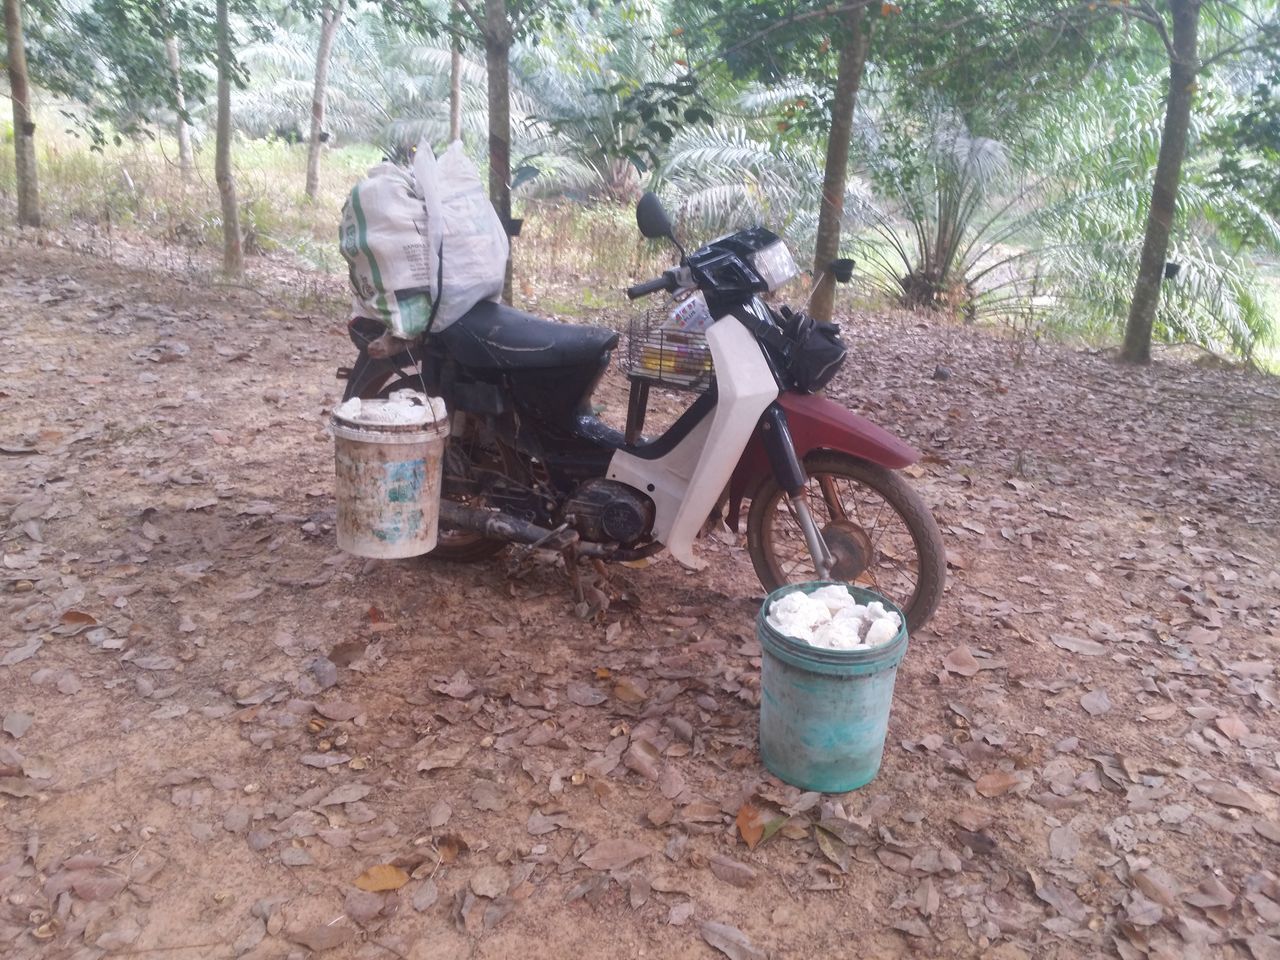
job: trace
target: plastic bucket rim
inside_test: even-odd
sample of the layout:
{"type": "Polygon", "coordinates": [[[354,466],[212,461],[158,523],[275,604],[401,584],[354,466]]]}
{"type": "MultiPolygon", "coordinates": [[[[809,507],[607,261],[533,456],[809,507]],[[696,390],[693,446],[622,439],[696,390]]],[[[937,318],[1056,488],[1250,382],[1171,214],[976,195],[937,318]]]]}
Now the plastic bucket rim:
{"type": "Polygon", "coordinates": [[[448,419],[430,420],[417,424],[358,424],[332,414],[329,426],[333,436],[361,443],[378,443],[403,444],[424,443],[446,439],[450,432],[448,419]]]}
{"type": "Polygon", "coordinates": [[[905,616],[898,606],[878,593],[843,581],[817,580],[785,585],[769,593],[757,616],[757,636],[761,642],[762,648],[796,666],[826,673],[841,673],[851,668],[860,673],[896,667],[904,657],[908,639],[905,616]],[[767,613],[773,602],[782,596],[800,590],[809,594],[823,586],[839,586],[880,602],[900,617],[900,627],[894,638],[874,647],[848,650],[835,650],[817,647],[788,637],[775,630],[767,621],[767,613]]]}

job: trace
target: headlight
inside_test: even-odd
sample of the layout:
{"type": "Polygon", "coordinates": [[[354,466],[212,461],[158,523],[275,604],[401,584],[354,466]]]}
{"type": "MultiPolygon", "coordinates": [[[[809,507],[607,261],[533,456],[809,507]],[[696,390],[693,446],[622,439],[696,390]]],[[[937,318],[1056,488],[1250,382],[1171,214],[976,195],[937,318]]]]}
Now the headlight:
{"type": "Polygon", "coordinates": [[[769,291],[774,291],[799,274],[799,270],[785,243],[780,240],[755,252],[750,259],[752,266],[765,282],[769,291]]]}

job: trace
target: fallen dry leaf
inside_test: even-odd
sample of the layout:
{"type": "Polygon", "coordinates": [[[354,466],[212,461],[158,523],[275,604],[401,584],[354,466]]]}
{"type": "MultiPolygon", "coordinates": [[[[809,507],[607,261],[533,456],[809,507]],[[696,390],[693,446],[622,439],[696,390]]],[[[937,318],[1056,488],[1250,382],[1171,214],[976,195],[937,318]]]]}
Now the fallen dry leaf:
{"type": "Polygon", "coordinates": [[[418,763],[416,769],[420,772],[425,772],[437,769],[455,767],[469,753],[470,745],[466,743],[457,743],[446,746],[432,749],[428,755],[418,763]]]}
{"type": "Polygon", "coordinates": [[[739,834],[750,850],[754,850],[763,837],[765,826],[765,817],[762,811],[753,806],[749,801],[740,806],[735,822],[739,834]]]}
{"type": "Polygon", "coordinates": [[[347,926],[334,924],[328,925],[308,927],[287,935],[291,941],[302,945],[310,950],[318,952],[332,949],[345,944],[354,938],[356,932],[347,926]]]}
{"type": "Polygon", "coordinates": [[[580,856],[580,863],[594,870],[609,871],[623,868],[636,861],[652,854],[652,849],[641,843],[624,838],[618,838],[599,842],[580,856]]]}
{"type": "Polygon", "coordinates": [[[340,722],[352,720],[362,712],[362,708],[355,704],[344,701],[333,701],[315,704],[315,711],[325,718],[336,722],[340,722]]]}
{"type": "Polygon", "coordinates": [[[691,901],[683,901],[673,904],[668,913],[667,921],[668,925],[677,926],[683,926],[692,916],[694,912],[694,903],[691,901]]]}
{"type": "Polygon", "coordinates": [[[368,785],[359,783],[348,783],[336,788],[316,803],[315,806],[329,806],[355,802],[362,799],[372,791],[372,787],[368,785]]]}
{"type": "Polygon", "coordinates": [[[39,780],[51,780],[55,774],[55,767],[49,758],[35,755],[24,757],[21,766],[23,773],[29,778],[39,780]]]}
{"type": "Polygon", "coordinates": [[[32,637],[24,644],[11,650],[0,658],[0,666],[12,666],[22,662],[35,655],[43,645],[43,637],[32,637]]]}
{"type": "Polygon", "coordinates": [[[392,864],[377,864],[366,869],[355,881],[355,886],[362,890],[370,892],[379,892],[398,889],[404,886],[410,879],[408,874],[401,868],[392,864]]]}
{"type": "Polygon", "coordinates": [[[1053,644],[1065,650],[1087,656],[1098,656],[1106,653],[1107,649],[1104,645],[1091,639],[1076,637],[1071,635],[1051,634],[1050,639],[1053,644]]]}
{"type": "Polygon", "coordinates": [[[981,667],[968,646],[963,644],[951,650],[944,658],[942,662],[944,667],[948,672],[969,678],[980,672],[981,667]]]}
{"type": "Polygon", "coordinates": [[[686,822],[711,823],[719,822],[725,817],[719,806],[703,801],[695,801],[684,806],[681,810],[680,819],[686,822]]]}
{"type": "Polygon", "coordinates": [[[643,681],[633,678],[621,678],[614,686],[612,692],[615,699],[621,702],[634,705],[643,703],[647,697],[645,689],[642,685],[643,681]]]}
{"type": "Polygon", "coordinates": [[[574,704],[585,707],[598,705],[604,702],[607,698],[605,694],[589,684],[578,681],[569,681],[566,690],[566,696],[574,704]]]}
{"type": "Polygon", "coordinates": [[[470,681],[465,670],[459,670],[446,682],[432,684],[432,689],[454,699],[467,699],[475,692],[476,688],[470,681]]]}
{"type": "Polygon", "coordinates": [[[989,798],[1001,796],[1005,794],[1024,783],[1022,775],[1016,772],[997,770],[983,775],[978,779],[975,785],[976,790],[981,796],[989,798]]]}
{"type": "Polygon", "coordinates": [[[1248,726],[1238,717],[1231,715],[1217,718],[1214,725],[1226,736],[1237,742],[1250,733],[1248,726]]]}
{"type": "Polygon", "coordinates": [[[529,835],[538,836],[548,834],[568,825],[569,819],[567,814],[563,813],[545,815],[535,809],[529,816],[526,826],[529,835]]]}
{"type": "Polygon", "coordinates": [[[425,911],[435,904],[439,896],[439,892],[435,881],[428,878],[422,882],[421,886],[414,892],[411,898],[412,905],[415,910],[421,912],[425,911]]]}
{"type": "Polygon", "coordinates": [[[708,921],[701,925],[700,932],[704,940],[712,947],[732,960],[768,960],[767,953],[755,947],[742,931],[731,925],[708,921]]]}
{"type": "Polygon", "coordinates": [[[330,752],[328,753],[321,753],[303,754],[300,759],[304,765],[320,768],[341,765],[350,761],[351,757],[347,754],[339,752],[330,752]]]}
{"type": "Polygon", "coordinates": [[[472,892],[477,896],[493,899],[497,898],[506,893],[510,884],[510,880],[506,870],[497,866],[490,865],[482,867],[470,878],[469,885],[472,892]]]}
{"type": "Polygon", "coordinates": [[[709,865],[712,872],[718,879],[735,886],[744,888],[752,886],[758,880],[758,872],[748,865],[736,860],[720,854],[715,854],[709,860],[709,865]]]}
{"type": "Polygon", "coordinates": [[[1080,702],[1081,707],[1092,716],[1098,716],[1108,713],[1112,708],[1112,704],[1105,690],[1100,688],[1090,691],[1081,697],[1080,702]]]}
{"type": "Polygon", "coordinates": [[[637,739],[632,741],[623,755],[623,764],[629,768],[649,780],[656,781],[661,777],[661,758],[656,748],[648,740],[637,739]]]}
{"type": "Polygon", "coordinates": [[[814,836],[820,850],[827,859],[838,867],[842,873],[847,873],[851,863],[851,852],[848,845],[838,837],[819,826],[815,828],[814,836]]]}
{"type": "Polygon", "coordinates": [[[29,714],[17,711],[11,711],[4,716],[0,729],[16,739],[20,739],[32,725],[33,717],[29,714]]]}
{"type": "Polygon", "coordinates": [[[1055,909],[1060,915],[1068,918],[1078,923],[1084,921],[1087,915],[1087,910],[1084,904],[1072,890],[1049,881],[1042,881],[1032,872],[1035,891],[1037,897],[1055,909]]]}
{"type": "Polygon", "coordinates": [[[1081,847],[1079,835],[1072,829],[1070,825],[1064,824],[1052,830],[1049,837],[1049,844],[1050,854],[1053,859],[1066,863],[1073,863],[1080,851],[1081,847]]]}
{"type": "Polygon", "coordinates": [[[931,933],[928,927],[922,920],[916,918],[908,917],[894,922],[893,928],[910,936],[923,939],[929,938],[931,933]]]}
{"type": "Polygon", "coordinates": [[[1195,783],[1195,788],[1215,802],[1225,806],[1234,807],[1254,812],[1260,812],[1260,807],[1257,801],[1242,790],[1226,782],[1214,780],[1202,780],[1195,783]]]}
{"type": "Polygon", "coordinates": [[[445,800],[437,800],[431,806],[428,811],[427,822],[428,826],[434,829],[444,826],[449,820],[452,814],[452,808],[445,800]]]}
{"type": "Polygon", "coordinates": [[[388,894],[355,889],[347,891],[343,903],[343,909],[347,916],[362,926],[369,923],[379,916],[383,914],[389,905],[388,894]]]}
{"type": "Polygon", "coordinates": [[[38,787],[25,778],[19,777],[2,776],[0,780],[0,794],[15,798],[36,797],[39,793],[38,787]]]}

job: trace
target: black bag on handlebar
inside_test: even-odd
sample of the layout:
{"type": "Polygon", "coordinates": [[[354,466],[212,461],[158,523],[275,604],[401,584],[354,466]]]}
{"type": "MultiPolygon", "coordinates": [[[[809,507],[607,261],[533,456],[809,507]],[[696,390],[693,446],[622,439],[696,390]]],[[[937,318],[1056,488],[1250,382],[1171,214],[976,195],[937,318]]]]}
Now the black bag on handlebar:
{"type": "Polygon", "coordinates": [[[780,309],[781,326],[789,342],[787,353],[787,372],[797,390],[814,394],[828,384],[841,367],[847,355],[847,349],[841,338],[838,325],[831,323],[820,323],[806,313],[795,313],[785,306],[780,309]]]}

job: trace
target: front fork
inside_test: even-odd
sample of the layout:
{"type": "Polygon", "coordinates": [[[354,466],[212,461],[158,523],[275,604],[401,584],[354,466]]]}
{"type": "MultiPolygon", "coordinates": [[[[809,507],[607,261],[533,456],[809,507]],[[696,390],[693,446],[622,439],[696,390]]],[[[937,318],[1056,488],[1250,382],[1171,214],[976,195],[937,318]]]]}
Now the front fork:
{"type": "Polygon", "coordinates": [[[760,422],[763,444],[776,480],[788,498],[790,507],[800,527],[813,560],[819,579],[829,579],[835,561],[812,516],[805,494],[808,477],[796,452],[783,408],[775,401],[765,410],[760,422]]]}

